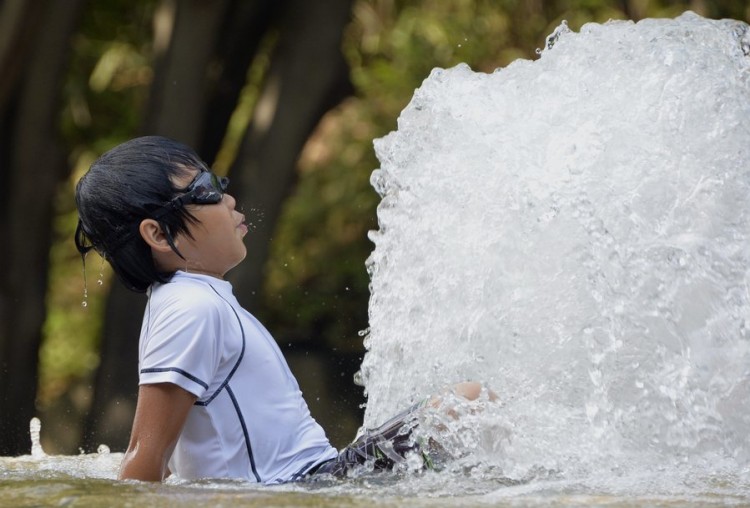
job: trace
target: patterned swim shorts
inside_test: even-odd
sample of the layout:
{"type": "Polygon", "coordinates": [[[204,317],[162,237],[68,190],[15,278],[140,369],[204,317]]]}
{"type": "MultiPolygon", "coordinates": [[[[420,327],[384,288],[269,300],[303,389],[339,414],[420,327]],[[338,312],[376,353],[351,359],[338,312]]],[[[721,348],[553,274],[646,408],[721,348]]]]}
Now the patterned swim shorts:
{"type": "Polygon", "coordinates": [[[418,454],[422,459],[424,468],[433,469],[433,462],[425,446],[413,434],[414,429],[418,427],[418,411],[426,402],[420,402],[392,418],[379,427],[367,430],[352,443],[339,452],[337,457],[312,468],[305,476],[308,480],[312,476],[328,474],[338,477],[346,477],[349,471],[356,467],[364,466],[369,470],[380,471],[393,469],[395,465],[406,461],[406,454],[411,453],[418,454]]]}

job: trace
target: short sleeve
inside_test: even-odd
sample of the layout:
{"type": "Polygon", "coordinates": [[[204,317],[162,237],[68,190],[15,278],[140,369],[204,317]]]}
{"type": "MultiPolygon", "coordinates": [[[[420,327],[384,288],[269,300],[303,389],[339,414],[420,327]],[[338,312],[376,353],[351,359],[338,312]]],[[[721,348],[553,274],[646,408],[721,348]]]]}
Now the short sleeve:
{"type": "Polygon", "coordinates": [[[152,298],[146,311],[144,327],[141,339],[139,373],[139,384],[172,383],[177,385],[200,398],[205,395],[218,368],[221,356],[220,331],[220,312],[214,297],[201,288],[170,288],[168,284],[161,288],[162,292],[156,301],[152,298]]]}

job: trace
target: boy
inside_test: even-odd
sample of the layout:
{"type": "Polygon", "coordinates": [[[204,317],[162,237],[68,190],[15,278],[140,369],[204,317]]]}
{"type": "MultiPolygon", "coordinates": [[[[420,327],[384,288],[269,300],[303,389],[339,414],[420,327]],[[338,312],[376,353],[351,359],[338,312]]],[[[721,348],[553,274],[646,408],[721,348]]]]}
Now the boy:
{"type": "MultiPolygon", "coordinates": [[[[138,401],[129,445],[120,472],[120,478],[161,481],[172,472],[185,479],[214,478],[237,478],[260,483],[280,483],[301,479],[316,473],[345,474],[351,467],[368,461],[378,468],[389,468],[409,451],[417,451],[406,431],[415,425],[413,414],[406,412],[338,453],[329,443],[323,430],[311,416],[297,384],[273,338],[253,316],[239,305],[224,275],[243,260],[247,252],[243,240],[248,231],[244,216],[235,209],[235,199],[226,192],[228,179],[215,176],[189,147],[163,137],[143,137],[121,144],[100,157],[76,186],[79,221],[75,242],[82,255],[93,248],[109,261],[119,279],[131,290],[148,293],[139,346],[139,382],[138,401]]],[[[472,399],[479,395],[479,384],[467,383],[457,388],[459,393],[472,399]]]]}

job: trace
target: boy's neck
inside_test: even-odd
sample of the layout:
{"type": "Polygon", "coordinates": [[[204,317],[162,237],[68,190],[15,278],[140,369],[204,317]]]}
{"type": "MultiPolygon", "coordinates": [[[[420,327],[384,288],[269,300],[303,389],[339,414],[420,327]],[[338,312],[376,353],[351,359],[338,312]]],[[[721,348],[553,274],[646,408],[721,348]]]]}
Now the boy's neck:
{"type": "Polygon", "coordinates": [[[184,269],[178,270],[184,273],[189,274],[198,274],[207,276],[215,278],[220,280],[224,280],[224,275],[222,274],[205,271],[201,270],[184,268],[184,269]]]}

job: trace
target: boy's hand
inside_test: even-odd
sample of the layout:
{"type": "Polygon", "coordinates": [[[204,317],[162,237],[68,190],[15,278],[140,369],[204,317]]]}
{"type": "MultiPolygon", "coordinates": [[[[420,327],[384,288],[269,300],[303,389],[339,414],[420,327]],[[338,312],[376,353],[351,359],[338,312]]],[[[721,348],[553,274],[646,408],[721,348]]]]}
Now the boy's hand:
{"type": "Polygon", "coordinates": [[[167,464],[175,446],[190,409],[196,400],[195,395],[172,383],[140,385],[136,411],[129,446],[124,458],[119,475],[119,479],[134,479],[148,481],[162,481],[168,474],[167,464]]]}

